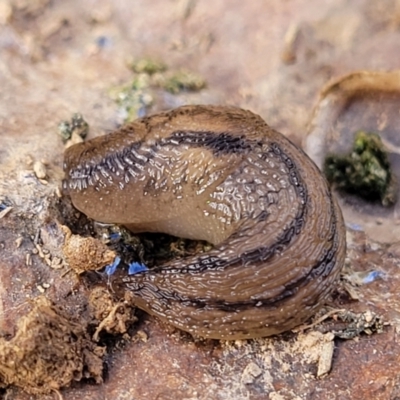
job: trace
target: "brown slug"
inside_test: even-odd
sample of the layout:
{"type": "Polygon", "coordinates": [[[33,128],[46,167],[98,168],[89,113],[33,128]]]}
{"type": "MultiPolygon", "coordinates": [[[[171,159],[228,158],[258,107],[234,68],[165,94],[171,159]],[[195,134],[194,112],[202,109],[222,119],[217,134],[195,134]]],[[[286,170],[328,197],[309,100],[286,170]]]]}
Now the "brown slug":
{"type": "Polygon", "coordinates": [[[110,134],[75,145],[66,150],[64,166],[65,172],[64,188],[70,196],[75,207],[94,220],[124,225],[134,232],[161,232],[185,238],[206,240],[215,245],[211,251],[117,280],[114,285],[130,290],[137,306],[183,330],[204,338],[233,339],[263,337],[289,330],[312,316],[332,292],[345,258],[345,229],[341,212],[322,174],[305,153],[251,112],[232,107],[198,105],[181,107],[171,111],[139,119],[110,134]]]}

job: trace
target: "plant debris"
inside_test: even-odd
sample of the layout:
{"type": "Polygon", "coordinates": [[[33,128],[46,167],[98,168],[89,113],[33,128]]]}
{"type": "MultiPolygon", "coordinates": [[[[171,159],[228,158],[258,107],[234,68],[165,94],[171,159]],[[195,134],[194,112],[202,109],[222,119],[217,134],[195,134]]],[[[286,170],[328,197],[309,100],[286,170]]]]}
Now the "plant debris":
{"type": "Polygon", "coordinates": [[[356,135],[351,153],[346,155],[328,155],[325,160],[324,167],[324,171],[328,181],[335,184],[337,188],[359,196],[369,201],[375,201],[379,200],[384,206],[392,205],[396,200],[396,186],[393,173],[392,173],[388,157],[379,135],[360,131],[356,135]]]}

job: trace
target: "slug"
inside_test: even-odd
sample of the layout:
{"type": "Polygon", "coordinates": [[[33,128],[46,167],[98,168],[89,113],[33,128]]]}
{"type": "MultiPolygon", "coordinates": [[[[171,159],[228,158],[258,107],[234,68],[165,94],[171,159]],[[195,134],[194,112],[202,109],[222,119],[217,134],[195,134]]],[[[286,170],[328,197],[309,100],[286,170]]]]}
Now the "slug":
{"type": "Polygon", "coordinates": [[[171,111],[139,119],[110,134],[75,145],[66,150],[64,162],[65,178],[62,185],[76,208],[92,219],[106,223],[122,224],[134,232],[162,232],[180,237],[210,241],[215,246],[209,252],[171,262],[166,265],[114,280],[114,287],[130,291],[136,306],[195,336],[228,340],[269,336],[292,329],[314,314],[332,292],[345,258],[345,229],[341,211],[320,171],[304,152],[279,133],[270,128],[260,117],[248,111],[232,107],[198,105],[181,107],[171,111]]]}

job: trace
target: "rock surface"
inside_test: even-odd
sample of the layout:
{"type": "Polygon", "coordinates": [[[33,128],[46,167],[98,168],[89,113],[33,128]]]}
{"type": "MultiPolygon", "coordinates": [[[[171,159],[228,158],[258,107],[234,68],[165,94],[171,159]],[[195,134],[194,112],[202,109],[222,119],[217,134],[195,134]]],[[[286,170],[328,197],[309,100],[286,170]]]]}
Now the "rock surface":
{"type": "MultiPolygon", "coordinates": [[[[210,3],[199,0],[114,1],[4,0],[0,5],[0,219],[0,332],[3,340],[10,341],[15,336],[18,324],[43,294],[63,312],[56,317],[69,329],[75,329],[74,318],[85,321],[84,335],[95,358],[103,356],[102,384],[93,384],[100,381],[98,367],[78,373],[74,378],[87,377],[79,382],[52,381],[51,391],[67,385],[61,392],[64,399],[297,399],[394,399],[400,397],[399,294],[400,245],[384,233],[374,242],[364,232],[348,229],[348,263],[342,282],[330,305],[329,318],[305,332],[285,334],[275,338],[233,342],[197,341],[140,313],[138,324],[129,310],[105,297],[91,295],[91,285],[67,269],[62,253],[63,237],[56,222],[63,223],[66,215],[81,220],[59,197],[64,145],[57,131],[58,124],[76,113],[82,114],[91,126],[89,137],[106,133],[120,124],[124,115],[110,96],[110,91],[132,79],[130,61],[148,57],[161,60],[174,70],[187,69],[205,78],[208,87],[198,92],[174,94],[159,90],[152,93],[155,109],[165,109],[188,103],[215,103],[236,105],[257,112],[272,126],[299,143],[304,137],[318,93],[328,80],[356,70],[390,69],[400,65],[400,9],[398,1],[372,2],[365,0],[302,0],[250,2],[235,0],[210,3]],[[106,301],[107,309],[100,311],[92,299],[106,301]],[[378,272],[371,283],[364,283],[369,271],[378,272]],[[332,364],[326,364],[334,340],[332,364]],[[98,348],[107,347],[105,356],[98,348]]],[[[19,385],[1,388],[4,398],[23,400],[33,397],[21,389],[23,382],[4,380],[19,385]]],[[[346,222],[352,225],[352,212],[358,205],[344,203],[346,222]]],[[[53,393],[37,397],[45,400],[55,398],[53,393]]],[[[99,284],[94,274],[92,285],[99,284]]]]}

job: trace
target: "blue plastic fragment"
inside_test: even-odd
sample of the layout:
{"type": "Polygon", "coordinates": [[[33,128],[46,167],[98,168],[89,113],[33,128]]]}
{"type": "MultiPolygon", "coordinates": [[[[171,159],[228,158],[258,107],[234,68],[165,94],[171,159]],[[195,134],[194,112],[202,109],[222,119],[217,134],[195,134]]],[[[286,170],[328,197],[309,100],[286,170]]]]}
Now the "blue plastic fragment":
{"type": "Polygon", "coordinates": [[[112,264],[107,265],[105,268],[105,273],[109,276],[114,274],[121,260],[119,256],[116,256],[112,264]]]}
{"type": "Polygon", "coordinates": [[[141,106],[137,112],[137,116],[138,118],[142,118],[142,117],[146,116],[147,112],[147,110],[146,106],[141,106]]]}
{"type": "Polygon", "coordinates": [[[379,278],[383,278],[383,273],[375,270],[368,273],[363,280],[363,283],[366,284],[370,283],[379,278]]]}
{"type": "Polygon", "coordinates": [[[129,264],[128,275],[131,275],[142,272],[147,271],[148,269],[145,265],[138,262],[133,262],[129,264]]]}
{"type": "Polygon", "coordinates": [[[112,41],[109,37],[102,35],[95,39],[97,46],[101,48],[110,47],[111,43],[112,45],[112,41]]]}
{"type": "Polygon", "coordinates": [[[361,232],[365,230],[363,228],[360,224],[354,223],[346,223],[346,226],[351,229],[355,231],[361,232]]]}
{"type": "Polygon", "coordinates": [[[109,239],[112,240],[117,240],[121,238],[121,234],[118,232],[114,232],[116,233],[112,233],[109,235],[109,239]]]}

